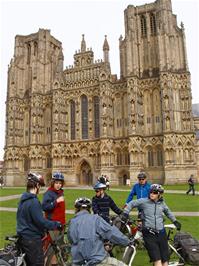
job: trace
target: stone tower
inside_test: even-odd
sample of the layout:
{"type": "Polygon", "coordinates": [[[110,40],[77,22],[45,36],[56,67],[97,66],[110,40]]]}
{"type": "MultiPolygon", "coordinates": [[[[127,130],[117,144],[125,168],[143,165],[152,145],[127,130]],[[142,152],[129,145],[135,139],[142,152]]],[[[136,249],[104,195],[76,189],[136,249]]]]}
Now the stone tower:
{"type": "Polygon", "coordinates": [[[51,156],[52,128],[52,90],[53,82],[57,75],[63,71],[63,63],[62,46],[60,42],[50,35],[50,31],[41,29],[37,33],[26,36],[17,35],[15,39],[15,47],[14,56],[10,63],[8,70],[7,113],[6,114],[7,119],[6,134],[6,140],[5,161],[7,181],[8,185],[22,183],[21,179],[24,174],[31,169],[35,171],[41,171],[44,167],[44,160],[50,161],[51,156]]]}
{"type": "Polygon", "coordinates": [[[190,174],[196,174],[195,141],[194,125],[191,109],[191,94],[190,75],[187,62],[184,26],[178,27],[176,17],[172,12],[171,0],[157,0],[156,2],[136,7],[132,5],[128,6],[124,13],[125,27],[125,36],[119,38],[120,64],[120,78],[112,74],[109,59],[110,46],[106,35],[102,48],[103,60],[94,60],[94,54],[91,48],[87,48],[85,37],[83,34],[79,49],[74,55],[74,64],[63,70],[63,61],[62,44],[51,35],[49,30],[40,29],[37,33],[26,36],[16,36],[14,57],[11,61],[8,71],[8,90],[7,97],[5,158],[4,171],[7,178],[7,185],[22,185],[27,171],[33,171],[42,173],[48,181],[53,171],[61,171],[65,176],[66,184],[93,184],[99,174],[107,174],[113,184],[125,184],[127,179],[135,182],[138,171],[143,170],[147,172],[150,180],[161,183],[184,182],[190,174]]]}
{"type": "Polygon", "coordinates": [[[120,37],[120,57],[121,77],[127,80],[127,89],[130,108],[129,139],[130,137],[129,150],[131,157],[130,173],[135,171],[138,165],[143,165],[144,169],[148,164],[148,170],[152,176],[162,176],[163,180],[168,183],[172,182],[173,178],[186,179],[186,176],[195,170],[195,137],[193,123],[191,98],[190,75],[187,62],[185,37],[183,23],[180,29],[177,25],[176,16],[172,14],[171,0],[158,0],[154,3],[136,7],[129,5],[124,13],[125,17],[125,38],[120,37]],[[139,159],[135,165],[135,158],[139,159]],[[145,154],[143,158],[143,151],[145,154]]]}

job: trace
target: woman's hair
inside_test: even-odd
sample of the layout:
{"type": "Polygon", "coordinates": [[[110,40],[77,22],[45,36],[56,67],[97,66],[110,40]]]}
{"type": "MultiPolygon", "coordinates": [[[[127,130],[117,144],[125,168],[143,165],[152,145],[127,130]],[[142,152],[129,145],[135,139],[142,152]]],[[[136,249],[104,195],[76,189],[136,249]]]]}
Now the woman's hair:
{"type": "MultiPolygon", "coordinates": [[[[60,181],[60,180],[51,179],[50,186],[53,187],[54,187],[54,185],[56,181],[60,181]]],[[[64,185],[64,181],[61,181],[62,183],[62,188],[64,185]]]]}

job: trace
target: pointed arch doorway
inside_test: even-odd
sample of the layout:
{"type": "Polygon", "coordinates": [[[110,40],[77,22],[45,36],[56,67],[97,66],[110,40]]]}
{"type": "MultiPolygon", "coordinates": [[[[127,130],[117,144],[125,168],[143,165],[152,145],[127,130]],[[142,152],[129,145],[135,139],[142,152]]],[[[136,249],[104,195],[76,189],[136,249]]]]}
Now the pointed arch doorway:
{"type": "Polygon", "coordinates": [[[93,181],[93,176],[90,164],[86,161],[84,159],[80,165],[79,182],[80,185],[92,185],[93,181]]]}

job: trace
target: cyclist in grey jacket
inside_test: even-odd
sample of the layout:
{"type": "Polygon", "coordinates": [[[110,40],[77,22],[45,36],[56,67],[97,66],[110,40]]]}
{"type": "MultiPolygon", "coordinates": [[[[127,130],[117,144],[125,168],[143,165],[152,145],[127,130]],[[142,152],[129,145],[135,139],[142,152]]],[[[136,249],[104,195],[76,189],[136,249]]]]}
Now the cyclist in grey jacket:
{"type": "Polygon", "coordinates": [[[132,208],[138,207],[142,213],[143,218],[142,223],[143,229],[142,229],[144,241],[149,255],[151,260],[155,266],[167,266],[169,259],[169,255],[167,239],[166,232],[164,226],[164,215],[166,215],[175,225],[178,230],[180,231],[181,225],[176,219],[164,201],[162,197],[164,190],[162,186],[158,184],[151,185],[149,198],[144,198],[129,202],[124,210],[123,218],[124,220],[128,218],[128,215],[132,208]]]}
{"type": "Polygon", "coordinates": [[[68,238],[72,245],[71,250],[72,257],[73,261],[73,266],[80,265],[84,265],[88,266],[95,265],[114,265],[123,266],[127,265],[123,263],[114,258],[109,257],[108,253],[104,250],[104,239],[108,239],[114,244],[118,244],[123,246],[127,246],[130,242],[128,238],[120,232],[118,228],[107,223],[104,219],[97,215],[90,214],[91,203],[90,199],[86,198],[78,198],[75,203],[76,213],[75,217],[71,219],[68,230],[68,238]]]}

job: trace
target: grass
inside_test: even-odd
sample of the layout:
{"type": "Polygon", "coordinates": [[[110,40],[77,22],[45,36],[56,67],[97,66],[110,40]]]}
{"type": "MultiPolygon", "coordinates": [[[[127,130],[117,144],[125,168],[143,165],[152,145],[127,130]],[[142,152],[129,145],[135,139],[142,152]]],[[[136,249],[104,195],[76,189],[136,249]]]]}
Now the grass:
{"type": "MultiPolygon", "coordinates": [[[[167,204],[172,211],[199,211],[199,196],[188,196],[184,194],[165,194],[164,197],[167,204]]],[[[16,213],[9,212],[5,211],[0,211],[0,247],[3,247],[5,242],[3,238],[7,235],[11,235],[16,233],[16,213]]],[[[69,189],[65,188],[64,195],[65,193],[66,205],[66,209],[73,209],[74,202],[76,198],[84,196],[91,198],[95,195],[94,191],[89,189],[85,190],[79,189],[69,189]]],[[[190,232],[195,238],[199,239],[199,217],[177,217],[182,224],[182,231],[190,232]]],[[[128,191],[114,191],[110,190],[108,193],[114,200],[119,207],[122,207],[128,195],[128,191]]],[[[134,266],[138,266],[143,265],[148,266],[150,265],[148,256],[145,250],[138,250],[135,259],[133,263],[134,266]]],[[[8,188],[0,190],[0,196],[4,196],[16,194],[20,194],[26,189],[20,188],[8,188]]],[[[0,202],[0,206],[7,207],[17,207],[18,199],[0,202]]],[[[186,190],[187,186],[179,185],[178,186],[166,187],[166,189],[171,189],[186,190]]],[[[67,215],[67,222],[73,215],[67,215]]],[[[43,195],[39,195],[39,199],[42,200],[43,195]]],[[[169,223],[171,222],[166,220],[165,223],[169,223]]]]}
{"type": "Polygon", "coordinates": [[[25,188],[2,188],[4,189],[0,189],[0,194],[1,198],[3,196],[15,195],[20,194],[24,191],[25,191],[25,188]]]}
{"type": "MultiPolygon", "coordinates": [[[[167,194],[165,193],[164,197],[167,204],[173,212],[174,211],[185,211],[189,212],[198,211],[199,209],[199,197],[197,196],[188,195],[188,196],[184,194],[167,194]]],[[[69,189],[65,189],[64,193],[66,202],[66,209],[73,209],[75,199],[79,197],[85,196],[91,198],[95,195],[94,191],[92,190],[69,189]]],[[[128,195],[128,192],[124,191],[109,191],[108,194],[113,198],[115,202],[119,207],[123,206],[128,195]]],[[[11,207],[16,208],[19,201],[19,199],[12,199],[14,200],[4,201],[0,202],[0,207],[11,207]]],[[[40,194],[38,199],[42,200],[43,195],[40,194]]]]}
{"type": "MultiPolygon", "coordinates": [[[[8,212],[4,211],[6,212],[0,212],[0,223],[1,227],[0,234],[0,247],[3,247],[5,243],[4,238],[7,235],[11,235],[16,233],[16,213],[12,213],[8,212]]],[[[199,221],[199,217],[178,217],[179,220],[182,224],[182,230],[188,232],[190,232],[194,237],[199,239],[199,227],[198,229],[199,221]]],[[[152,265],[149,263],[149,259],[146,251],[144,250],[138,250],[135,259],[133,263],[133,266],[138,266],[143,265],[147,266],[152,265]]],[[[67,221],[72,218],[73,215],[66,215],[67,221]]]]}

